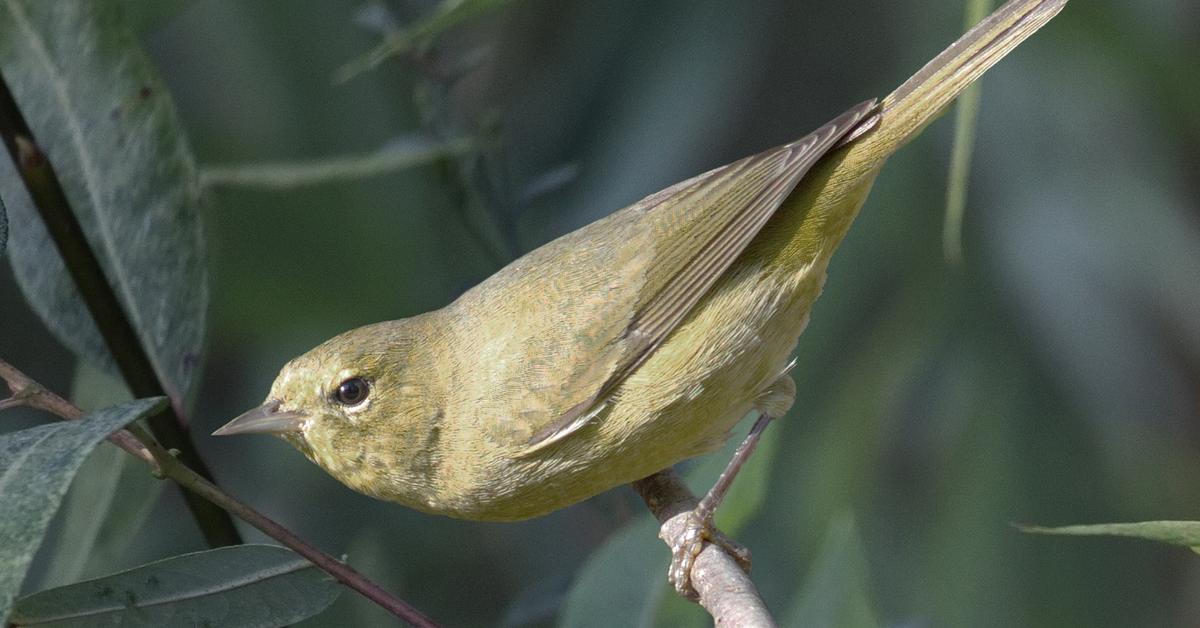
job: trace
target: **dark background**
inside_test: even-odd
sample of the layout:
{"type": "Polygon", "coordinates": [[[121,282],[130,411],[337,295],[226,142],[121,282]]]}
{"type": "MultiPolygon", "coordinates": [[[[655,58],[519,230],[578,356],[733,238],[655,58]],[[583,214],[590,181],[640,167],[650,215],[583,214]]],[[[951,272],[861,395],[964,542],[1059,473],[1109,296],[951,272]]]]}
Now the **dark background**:
{"type": "MultiPolygon", "coordinates": [[[[829,281],[799,348],[797,407],[768,431],[768,457],[733,492],[766,497],[736,534],[756,553],[754,579],[782,623],[800,624],[824,606],[842,608],[837,624],[911,626],[1189,626],[1200,613],[1200,559],[1185,550],[1136,541],[1032,537],[1009,525],[1200,518],[1200,442],[1200,109],[1200,5],[1184,1],[1073,0],[1063,13],[986,76],[969,192],[963,264],[946,263],[940,244],[952,126],[948,115],[892,159],[831,266],[829,281]]],[[[281,442],[264,437],[210,439],[212,429],[261,400],[284,361],[347,328],[438,308],[518,254],[692,174],[807,133],[854,102],[885,95],[964,30],[961,0],[892,1],[854,0],[517,1],[451,32],[430,55],[391,61],[341,86],[330,82],[336,68],[378,43],[378,14],[353,1],[196,1],[130,5],[146,47],[171,89],[201,166],[310,159],[371,151],[419,130],[448,136],[483,131],[498,141],[465,179],[453,163],[283,191],[240,188],[214,189],[205,208],[211,277],[209,352],[192,434],[224,486],[449,625],[611,625],[634,605],[645,626],[707,621],[662,589],[668,553],[648,530],[599,551],[615,531],[649,516],[627,487],[535,521],[481,525],[428,516],[351,493],[281,442]],[[444,69],[476,57],[483,63],[456,81],[438,77],[444,69]],[[621,586],[644,596],[602,610],[621,586]]],[[[23,306],[7,265],[0,272],[5,325],[0,354],[49,386],[67,390],[75,363],[23,306]]],[[[166,491],[134,545],[110,570],[203,546],[175,491],[166,491]]],[[[348,592],[333,609],[305,625],[375,625],[388,619],[348,592]]],[[[427,11],[428,2],[399,1],[380,4],[403,25],[427,11]]]]}

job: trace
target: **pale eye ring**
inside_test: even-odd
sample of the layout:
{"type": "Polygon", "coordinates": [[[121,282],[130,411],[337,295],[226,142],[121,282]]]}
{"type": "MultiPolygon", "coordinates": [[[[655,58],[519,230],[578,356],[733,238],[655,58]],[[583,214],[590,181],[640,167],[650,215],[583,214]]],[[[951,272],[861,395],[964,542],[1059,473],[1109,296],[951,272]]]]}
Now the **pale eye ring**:
{"type": "Polygon", "coordinates": [[[336,389],[333,395],[334,400],[338,403],[344,406],[355,406],[364,402],[368,396],[370,389],[368,382],[364,379],[360,377],[351,377],[341,382],[336,389]]]}

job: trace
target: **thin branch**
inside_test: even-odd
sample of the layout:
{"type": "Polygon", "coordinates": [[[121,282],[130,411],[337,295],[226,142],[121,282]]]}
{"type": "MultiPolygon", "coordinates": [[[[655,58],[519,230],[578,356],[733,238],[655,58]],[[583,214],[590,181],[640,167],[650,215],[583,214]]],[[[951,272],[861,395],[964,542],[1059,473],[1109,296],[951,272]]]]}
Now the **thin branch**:
{"type": "MultiPolygon", "coordinates": [[[[743,628],[768,628],[776,625],[753,583],[735,559],[716,545],[706,544],[694,562],[691,573],[691,583],[699,596],[699,602],[712,616],[716,625],[743,628]]],[[[659,536],[670,547],[683,532],[688,513],[696,508],[699,502],[674,470],[668,469],[632,484],[634,488],[661,524],[659,536]]]]}
{"type": "MultiPolygon", "coordinates": [[[[138,458],[153,463],[157,461],[156,475],[169,478],[195,495],[248,523],[304,557],[337,580],[390,612],[415,626],[437,628],[436,623],[406,602],[396,597],[345,563],[317,549],[278,523],[229,495],[213,483],[202,477],[178,460],[174,453],[165,449],[134,425],[126,431],[117,432],[121,442],[112,441],[138,458]],[[125,445],[132,441],[131,449],[125,445]]],[[[73,420],[83,416],[83,412],[65,399],[46,389],[0,358],[0,378],[4,379],[13,394],[13,398],[23,400],[26,405],[45,410],[64,419],[73,420]]]]}
{"type": "Polygon", "coordinates": [[[427,164],[451,157],[457,157],[477,150],[476,142],[469,138],[460,138],[418,147],[385,149],[373,153],[304,161],[275,163],[253,163],[249,164],[205,167],[201,170],[200,181],[202,187],[252,187],[277,190],[366,178],[427,164]]]}
{"type": "MultiPolygon", "coordinates": [[[[11,365],[0,359],[0,379],[4,380],[12,396],[0,402],[0,410],[21,406],[36,408],[56,415],[66,419],[80,419],[84,413],[71,403],[47,390],[11,365]]],[[[156,475],[160,475],[159,465],[152,453],[126,428],[111,435],[107,439],[115,445],[152,466],[152,472],[156,475]]],[[[130,429],[141,429],[134,427],[130,429]]]]}
{"type": "MultiPolygon", "coordinates": [[[[75,286],[97,327],[124,380],[136,398],[167,396],[148,355],[89,244],[51,163],[40,148],[4,78],[0,75],[0,134],[21,178],[53,241],[75,286]]],[[[148,420],[151,432],[166,447],[179,452],[179,459],[205,478],[213,478],[183,426],[182,410],[173,398],[172,404],[148,420]]],[[[230,517],[207,502],[185,493],[185,499],[209,546],[240,544],[241,539],[230,517]]]]}

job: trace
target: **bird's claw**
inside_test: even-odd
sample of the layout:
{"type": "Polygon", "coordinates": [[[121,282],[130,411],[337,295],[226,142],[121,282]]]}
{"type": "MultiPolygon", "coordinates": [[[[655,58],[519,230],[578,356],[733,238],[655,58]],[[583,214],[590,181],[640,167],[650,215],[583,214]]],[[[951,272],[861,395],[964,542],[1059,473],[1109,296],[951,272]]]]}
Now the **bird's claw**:
{"type": "Polygon", "coordinates": [[[697,557],[703,549],[705,543],[711,543],[719,547],[737,561],[740,568],[748,574],[751,568],[751,554],[749,549],[732,539],[716,528],[710,516],[706,517],[693,510],[688,512],[683,527],[671,543],[672,558],[668,573],[668,581],[681,596],[694,601],[698,600],[699,596],[692,583],[692,571],[697,557]]]}

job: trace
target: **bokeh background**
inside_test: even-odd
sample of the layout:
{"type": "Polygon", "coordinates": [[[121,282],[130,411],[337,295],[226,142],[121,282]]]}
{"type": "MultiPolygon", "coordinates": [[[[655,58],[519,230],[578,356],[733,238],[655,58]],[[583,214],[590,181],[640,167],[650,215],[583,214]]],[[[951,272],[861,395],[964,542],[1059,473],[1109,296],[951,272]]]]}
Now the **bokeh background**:
{"type": "MultiPolygon", "coordinates": [[[[1186,0],[1073,0],[1062,14],[985,77],[960,265],[946,262],[941,243],[952,126],[948,115],[892,159],[830,268],[830,279],[798,349],[797,407],[767,432],[764,456],[739,483],[726,522],[756,554],[754,580],[781,621],[789,625],[906,626],[1192,626],[1200,622],[1200,559],[1185,550],[1136,541],[1028,536],[1010,525],[1200,518],[1200,5],[1186,0]]],[[[380,30],[411,23],[433,7],[431,1],[188,1],[128,3],[144,44],[169,86],[202,168],[362,154],[414,138],[477,138],[483,154],[383,174],[278,190],[232,185],[213,187],[206,208],[212,298],[206,372],[191,432],[223,485],[450,626],[705,625],[708,616],[673,597],[663,583],[668,555],[633,492],[623,487],[542,519],[513,524],[479,524],[428,516],[353,494],[274,438],[208,438],[223,421],[261,401],[281,363],[341,330],[439,308],[519,254],[687,176],[804,134],[853,103],[887,93],[963,31],[963,1],[805,0],[515,0],[450,32],[426,53],[395,59],[341,85],[330,80],[337,67],[379,43],[380,30]]],[[[6,264],[0,271],[4,324],[0,354],[49,386],[68,390],[76,363],[26,308],[6,264]]],[[[130,549],[95,568],[109,571],[203,546],[175,491],[165,490],[130,549]]],[[[387,625],[389,618],[348,592],[307,626],[387,625]]],[[[715,463],[708,459],[689,468],[699,492],[715,463]]]]}

